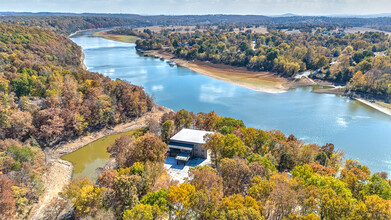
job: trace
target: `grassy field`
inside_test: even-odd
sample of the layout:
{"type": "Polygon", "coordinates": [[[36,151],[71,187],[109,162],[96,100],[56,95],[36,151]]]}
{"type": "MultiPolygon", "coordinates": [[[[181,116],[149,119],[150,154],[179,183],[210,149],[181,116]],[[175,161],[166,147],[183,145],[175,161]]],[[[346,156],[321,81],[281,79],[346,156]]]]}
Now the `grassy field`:
{"type": "Polygon", "coordinates": [[[135,36],[123,35],[118,35],[110,34],[106,31],[99,31],[101,32],[97,32],[92,36],[101,37],[102,37],[106,39],[122,42],[129,43],[135,43],[139,38],[135,36]]]}

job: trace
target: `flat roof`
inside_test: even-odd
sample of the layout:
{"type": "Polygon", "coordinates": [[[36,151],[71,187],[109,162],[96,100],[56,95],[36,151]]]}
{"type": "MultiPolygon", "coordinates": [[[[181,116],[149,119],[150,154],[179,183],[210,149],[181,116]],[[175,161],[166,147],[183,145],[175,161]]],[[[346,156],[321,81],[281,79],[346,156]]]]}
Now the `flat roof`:
{"type": "Polygon", "coordinates": [[[200,130],[190,129],[185,128],[169,139],[172,141],[184,142],[200,144],[205,144],[204,137],[207,134],[212,134],[215,132],[204,131],[200,130]]]}

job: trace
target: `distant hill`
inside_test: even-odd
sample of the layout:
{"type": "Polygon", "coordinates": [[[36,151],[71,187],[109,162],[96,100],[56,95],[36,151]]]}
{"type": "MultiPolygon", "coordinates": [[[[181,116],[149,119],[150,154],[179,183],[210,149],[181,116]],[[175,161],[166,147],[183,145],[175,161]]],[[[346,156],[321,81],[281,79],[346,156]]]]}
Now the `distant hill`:
{"type": "Polygon", "coordinates": [[[273,16],[255,15],[231,15],[223,14],[201,15],[148,15],[126,14],[81,13],[41,12],[37,13],[25,12],[0,12],[0,20],[9,23],[20,24],[30,26],[38,26],[43,27],[60,34],[69,34],[80,30],[101,28],[122,27],[138,27],[158,25],[163,26],[178,25],[182,26],[197,25],[229,25],[234,24],[240,26],[250,26],[255,25],[288,27],[310,25],[311,27],[318,26],[363,27],[362,26],[375,28],[387,31],[391,30],[391,14],[365,15],[341,15],[319,16],[310,16],[298,15],[290,13],[286,14],[273,16]]]}

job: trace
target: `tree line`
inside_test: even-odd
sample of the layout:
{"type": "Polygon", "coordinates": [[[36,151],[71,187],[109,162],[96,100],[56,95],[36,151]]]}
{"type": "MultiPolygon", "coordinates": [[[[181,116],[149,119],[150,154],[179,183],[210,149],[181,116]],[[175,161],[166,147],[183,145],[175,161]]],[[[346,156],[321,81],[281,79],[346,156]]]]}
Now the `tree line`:
{"type": "Polygon", "coordinates": [[[63,15],[59,16],[51,15],[43,16],[45,15],[33,16],[1,16],[0,21],[12,24],[17,24],[36,27],[37,26],[59,34],[62,34],[67,36],[78,31],[92,29],[108,28],[122,26],[130,26],[134,27],[143,26],[148,26],[151,24],[149,22],[140,20],[134,17],[121,17],[99,16],[65,16],[63,15]]]}
{"type": "Polygon", "coordinates": [[[131,30],[127,32],[123,30],[116,32],[140,36],[143,39],[136,42],[138,48],[149,50],[163,49],[182,59],[207,61],[229,65],[245,67],[255,71],[270,71],[286,77],[291,77],[300,72],[311,71],[316,73],[311,77],[346,84],[349,91],[381,96],[385,99],[390,99],[391,92],[390,37],[383,33],[371,32],[352,34],[342,34],[338,32],[332,32],[327,27],[314,29],[310,34],[305,32],[294,34],[289,34],[279,31],[272,30],[266,34],[252,33],[251,30],[237,33],[216,28],[205,31],[199,31],[184,33],[173,32],[169,29],[163,30],[158,34],[147,29],[141,32],[131,30]]]}
{"type": "Polygon", "coordinates": [[[80,30],[101,28],[124,27],[138,27],[158,25],[163,26],[217,26],[243,29],[245,27],[266,26],[270,29],[298,29],[302,31],[310,31],[317,27],[335,28],[358,27],[370,27],[386,31],[391,30],[391,17],[385,17],[366,18],[360,17],[337,17],[315,16],[291,16],[271,17],[259,15],[156,15],[150,16],[146,15],[126,14],[110,14],[88,13],[79,14],[67,13],[53,13],[43,12],[39,13],[13,12],[1,12],[0,20],[8,23],[43,27],[55,32],[68,35],[80,30]]]}

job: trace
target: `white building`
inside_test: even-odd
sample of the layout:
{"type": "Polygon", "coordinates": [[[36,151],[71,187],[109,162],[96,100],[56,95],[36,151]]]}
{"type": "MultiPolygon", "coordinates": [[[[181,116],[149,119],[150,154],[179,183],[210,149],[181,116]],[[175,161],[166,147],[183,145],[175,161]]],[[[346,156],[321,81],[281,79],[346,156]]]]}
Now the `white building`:
{"type": "Polygon", "coordinates": [[[205,144],[205,138],[204,140],[205,135],[209,134],[213,134],[213,132],[204,131],[192,129],[188,129],[184,128],[170,139],[168,146],[169,150],[169,156],[176,157],[177,163],[180,161],[185,163],[191,158],[202,158],[207,159],[207,150],[201,145],[205,144]]]}

